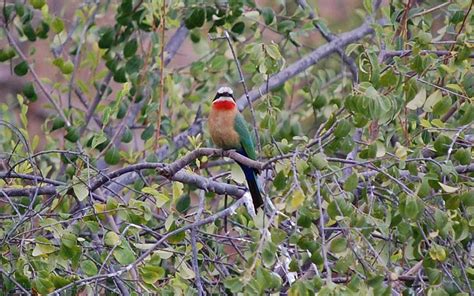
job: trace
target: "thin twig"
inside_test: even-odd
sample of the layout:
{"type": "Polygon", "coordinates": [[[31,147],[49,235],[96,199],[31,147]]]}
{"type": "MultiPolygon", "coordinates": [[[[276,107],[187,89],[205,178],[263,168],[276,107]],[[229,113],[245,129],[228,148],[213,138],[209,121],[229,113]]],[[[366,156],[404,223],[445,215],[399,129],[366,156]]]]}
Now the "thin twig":
{"type": "Polygon", "coordinates": [[[452,0],[451,0],[446,1],[446,2],[439,5],[433,7],[429,9],[427,9],[419,13],[413,15],[412,18],[414,18],[422,16],[426,14],[427,14],[431,13],[435,11],[451,4],[452,2],[452,0]]]}
{"type": "Polygon", "coordinates": [[[35,81],[48,100],[53,106],[68,127],[72,126],[68,119],[61,108],[46,89],[40,78],[34,69],[29,63],[27,58],[18,45],[13,37],[7,29],[4,26],[3,28],[8,38],[9,42],[18,54],[23,61],[27,63],[28,68],[30,71],[35,81]]]}
{"type": "Polygon", "coordinates": [[[239,74],[240,79],[240,83],[242,83],[244,90],[244,95],[247,101],[250,111],[252,119],[252,124],[255,136],[256,143],[258,154],[261,150],[260,141],[256,120],[255,113],[252,103],[250,99],[248,90],[240,63],[234,48],[232,42],[231,38],[227,30],[224,32],[224,36],[220,37],[210,37],[211,40],[222,39],[226,39],[230,49],[239,74]]]}
{"type": "Polygon", "coordinates": [[[322,253],[324,264],[326,271],[326,279],[328,286],[332,281],[332,272],[329,264],[327,255],[326,242],[324,214],[322,206],[322,198],[320,188],[321,188],[320,179],[320,173],[318,170],[316,173],[317,178],[316,179],[317,192],[316,197],[317,198],[316,203],[317,201],[320,216],[319,217],[319,224],[321,240],[321,245],[322,253]]]}
{"type": "MultiPolygon", "coordinates": [[[[198,291],[198,295],[200,296],[207,295],[203,287],[200,273],[199,269],[198,260],[197,239],[196,239],[198,227],[193,227],[191,230],[191,236],[192,258],[192,264],[193,270],[195,274],[195,280],[196,278],[195,284],[198,291]]],[[[204,190],[200,190],[198,207],[195,218],[195,222],[199,222],[201,218],[202,213],[204,209],[204,203],[205,197],[204,190]]]]}
{"type": "Polygon", "coordinates": [[[154,146],[154,150],[157,150],[158,145],[160,136],[161,124],[161,117],[163,112],[164,102],[164,71],[165,65],[164,61],[165,45],[166,14],[166,1],[163,1],[162,8],[161,20],[160,25],[161,32],[160,63],[160,87],[159,108],[157,111],[157,121],[156,136],[154,146]]]}

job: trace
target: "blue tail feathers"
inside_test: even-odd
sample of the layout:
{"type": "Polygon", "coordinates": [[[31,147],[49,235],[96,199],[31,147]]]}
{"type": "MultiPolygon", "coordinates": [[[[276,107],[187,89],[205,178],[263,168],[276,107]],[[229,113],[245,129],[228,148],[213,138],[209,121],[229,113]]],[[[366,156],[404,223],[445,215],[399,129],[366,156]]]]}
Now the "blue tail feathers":
{"type": "MultiPolygon", "coordinates": [[[[256,170],[240,163],[238,163],[243,171],[248,185],[249,190],[251,194],[255,210],[259,208],[259,207],[263,205],[263,201],[261,193],[256,174],[256,170]]],[[[243,155],[247,157],[247,154],[243,151],[236,151],[243,155]]]]}

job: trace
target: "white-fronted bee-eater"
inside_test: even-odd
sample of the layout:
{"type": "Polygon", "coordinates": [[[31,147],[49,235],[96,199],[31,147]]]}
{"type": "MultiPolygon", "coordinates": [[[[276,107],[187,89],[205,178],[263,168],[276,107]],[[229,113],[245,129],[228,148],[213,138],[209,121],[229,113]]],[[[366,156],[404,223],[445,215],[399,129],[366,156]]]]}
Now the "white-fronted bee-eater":
{"type": "MultiPolygon", "coordinates": [[[[234,149],[239,153],[253,160],[257,158],[254,142],[247,123],[239,111],[231,88],[227,87],[220,87],[217,92],[213,100],[211,109],[208,120],[209,129],[212,140],[216,146],[226,150],[234,149]]],[[[253,202],[255,210],[263,204],[263,200],[257,178],[257,170],[238,162],[244,173],[253,202]]]]}

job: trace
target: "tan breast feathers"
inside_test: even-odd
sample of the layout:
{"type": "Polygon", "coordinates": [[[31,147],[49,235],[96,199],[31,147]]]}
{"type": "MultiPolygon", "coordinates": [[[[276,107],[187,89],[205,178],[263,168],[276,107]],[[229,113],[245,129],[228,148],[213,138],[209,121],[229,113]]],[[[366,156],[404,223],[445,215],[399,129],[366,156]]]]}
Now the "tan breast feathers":
{"type": "Polygon", "coordinates": [[[211,137],[215,145],[221,148],[226,149],[235,149],[240,148],[240,138],[236,131],[235,132],[234,123],[235,117],[238,111],[234,109],[235,110],[216,110],[212,108],[209,117],[208,123],[211,137]]]}

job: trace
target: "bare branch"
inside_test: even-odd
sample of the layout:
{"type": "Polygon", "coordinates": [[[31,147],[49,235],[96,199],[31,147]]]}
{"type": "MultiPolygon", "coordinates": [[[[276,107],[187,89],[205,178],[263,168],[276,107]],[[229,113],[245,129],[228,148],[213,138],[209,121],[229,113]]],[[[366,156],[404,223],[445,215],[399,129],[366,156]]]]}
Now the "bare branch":
{"type": "MultiPolygon", "coordinates": [[[[290,79],[299,74],[308,68],[314,65],[324,58],[335,52],[340,48],[343,48],[352,43],[374,32],[374,31],[371,27],[371,22],[367,21],[359,27],[351,31],[342,34],[337,38],[330,42],[316,49],[308,55],[297,61],[275,75],[269,78],[268,83],[268,87],[266,82],[249,92],[249,97],[251,102],[255,101],[268,92],[278,87],[290,79]]],[[[241,96],[238,101],[238,105],[240,110],[244,109],[248,104],[247,100],[245,96],[241,96]]]]}

